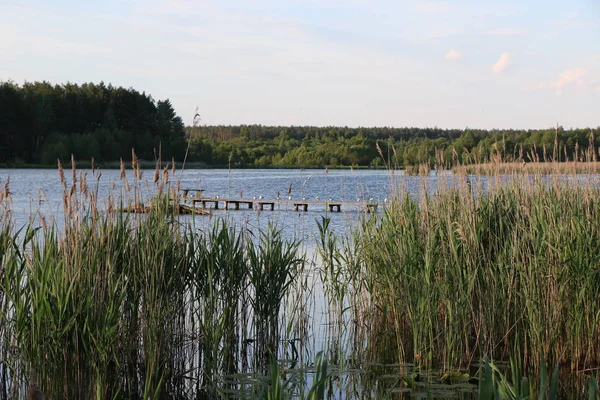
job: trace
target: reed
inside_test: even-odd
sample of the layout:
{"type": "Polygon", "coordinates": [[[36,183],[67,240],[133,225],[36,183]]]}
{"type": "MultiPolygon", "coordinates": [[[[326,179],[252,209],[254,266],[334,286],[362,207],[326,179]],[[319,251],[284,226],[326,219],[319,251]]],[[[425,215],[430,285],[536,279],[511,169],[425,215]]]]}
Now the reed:
{"type": "Polygon", "coordinates": [[[369,343],[371,357],[376,360],[394,353],[394,361],[447,369],[470,366],[485,356],[499,361],[518,354],[525,372],[540,372],[540,358],[566,366],[574,372],[597,366],[600,359],[599,314],[600,275],[598,254],[600,250],[600,189],[593,181],[585,182],[562,179],[522,179],[514,175],[508,182],[497,181],[486,188],[463,179],[433,194],[424,192],[419,201],[407,196],[397,198],[376,222],[365,222],[358,233],[363,241],[360,254],[372,307],[377,316],[371,320],[369,343]]]}
{"type": "MultiPolygon", "coordinates": [[[[260,233],[260,241],[255,244],[250,232],[218,220],[208,232],[199,232],[179,216],[167,172],[153,182],[155,197],[147,214],[129,214],[106,212],[117,208],[112,200],[104,207],[97,202],[97,191],[73,170],[70,182],[60,167],[59,172],[63,187],[64,223],[46,222],[39,226],[33,222],[19,230],[14,227],[8,212],[4,214],[0,234],[0,305],[3,317],[0,321],[0,399],[24,398],[27,385],[38,389],[48,398],[114,399],[214,397],[227,387],[223,377],[237,373],[264,370],[265,354],[277,358],[285,324],[280,308],[295,282],[297,272],[304,260],[297,243],[284,240],[276,227],[260,233]]],[[[134,180],[123,184],[124,192],[113,195],[122,205],[144,201],[142,174],[134,160],[134,180]]]]}
{"type": "Polygon", "coordinates": [[[555,174],[596,174],[600,173],[600,162],[594,161],[581,161],[545,162],[541,161],[527,162],[522,161],[520,162],[496,162],[461,165],[453,168],[454,172],[478,175],[497,175],[528,174],[532,175],[555,174]]]}
{"type": "Polygon", "coordinates": [[[71,175],[59,168],[63,197],[63,215],[35,220],[20,229],[11,220],[9,186],[0,195],[0,325],[0,399],[24,398],[27,390],[51,398],[121,399],[176,398],[306,398],[345,397],[342,374],[351,370],[367,371],[376,363],[395,363],[399,369],[391,383],[364,375],[356,379],[365,387],[352,393],[357,397],[426,385],[423,371],[440,371],[438,379],[469,376],[483,359],[497,360],[480,368],[480,392],[517,399],[531,393],[560,396],[566,394],[558,383],[564,375],[546,377],[547,364],[576,375],[589,395],[597,395],[597,381],[591,375],[600,361],[600,187],[592,177],[498,176],[482,181],[461,173],[439,181],[435,193],[425,186],[416,198],[398,191],[381,214],[362,215],[359,228],[347,236],[337,236],[330,230],[328,217],[320,221],[313,271],[298,241],[287,241],[274,224],[256,234],[225,219],[217,219],[203,232],[196,228],[193,217],[179,216],[175,198],[176,178],[158,166],[149,183],[144,183],[138,161],[133,156],[133,179],[122,169],[122,189],[115,189],[105,204],[98,201],[97,173],[77,174],[73,160],[71,175]],[[309,334],[317,288],[308,281],[312,272],[322,287],[328,316],[326,349],[315,357],[314,368],[308,369],[301,359],[312,359],[309,334]],[[145,215],[108,212],[147,202],[150,195],[152,204],[145,215]],[[540,376],[540,382],[522,380],[524,376],[540,376]],[[307,384],[306,374],[314,374],[313,385],[307,384]],[[511,368],[500,368],[501,361],[510,361],[511,368]]]}
{"type": "Polygon", "coordinates": [[[357,367],[363,357],[364,349],[366,340],[364,326],[369,311],[366,299],[367,291],[365,285],[365,276],[360,257],[361,241],[360,234],[338,237],[329,229],[330,219],[324,217],[317,224],[319,233],[317,239],[318,269],[324,294],[327,300],[328,320],[328,356],[331,362],[336,364],[339,369],[343,370],[347,365],[357,367]]]}
{"type": "MultiPolygon", "coordinates": [[[[561,383],[560,376],[560,365],[556,365],[551,375],[547,374],[544,361],[539,363],[541,367],[537,380],[525,376],[519,363],[511,359],[508,368],[508,373],[505,368],[500,368],[492,362],[486,359],[479,372],[480,376],[478,388],[478,399],[482,400],[527,399],[544,399],[555,400],[567,397],[566,392],[560,390],[561,383]]],[[[592,400],[600,398],[598,391],[598,381],[596,376],[587,376],[587,384],[582,384],[577,393],[570,393],[568,397],[579,398],[586,398],[592,400]]]]}

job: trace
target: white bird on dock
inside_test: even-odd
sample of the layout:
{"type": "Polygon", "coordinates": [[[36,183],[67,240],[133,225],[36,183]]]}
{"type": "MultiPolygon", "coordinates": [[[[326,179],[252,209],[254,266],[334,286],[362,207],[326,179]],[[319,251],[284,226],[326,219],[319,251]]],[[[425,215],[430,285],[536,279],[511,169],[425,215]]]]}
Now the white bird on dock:
{"type": "Polygon", "coordinates": [[[332,200],[332,198],[329,198],[330,203],[332,200]]]}
{"type": "Polygon", "coordinates": [[[216,199],[219,199],[219,195],[216,195],[216,199]]]}
{"type": "Polygon", "coordinates": [[[290,196],[292,195],[288,196],[288,200],[291,200],[292,196],[290,196]]]}
{"type": "Polygon", "coordinates": [[[317,197],[316,195],[316,200],[319,201],[320,200],[318,195],[317,197]]]}
{"type": "Polygon", "coordinates": [[[387,197],[384,199],[384,203],[387,203],[388,200],[387,197]]]}
{"type": "Polygon", "coordinates": [[[306,197],[303,197],[303,201],[307,200],[306,199],[306,197]]]}
{"type": "Polygon", "coordinates": [[[259,200],[262,200],[263,198],[263,197],[261,194],[259,197],[259,200]]]}
{"type": "Polygon", "coordinates": [[[253,196],[253,199],[256,200],[256,196],[253,196]]]}

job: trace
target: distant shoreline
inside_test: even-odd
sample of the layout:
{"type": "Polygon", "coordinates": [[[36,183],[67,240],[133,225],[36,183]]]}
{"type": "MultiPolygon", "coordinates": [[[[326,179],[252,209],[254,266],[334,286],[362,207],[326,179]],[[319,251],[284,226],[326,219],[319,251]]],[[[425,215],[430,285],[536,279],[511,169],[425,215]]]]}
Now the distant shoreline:
{"type": "MultiPolygon", "coordinates": [[[[225,170],[229,169],[244,170],[273,169],[271,170],[284,169],[293,169],[322,170],[326,169],[333,170],[387,170],[382,166],[377,167],[367,166],[279,166],[234,166],[230,168],[227,166],[214,166],[203,163],[195,162],[187,162],[184,169],[214,169],[225,170]]],[[[0,163],[0,169],[56,169],[58,165],[34,164],[24,164],[0,163]]],[[[120,169],[120,161],[113,161],[111,162],[99,163],[94,165],[94,169],[104,169],[111,170],[120,169]]],[[[154,170],[157,163],[148,161],[139,161],[140,168],[146,170],[154,170]]],[[[92,169],[91,162],[76,161],[76,169],[92,169]]],[[[131,161],[123,161],[126,170],[131,168],[131,161]]],[[[71,163],[62,163],[63,169],[71,169],[71,163]]],[[[171,167],[171,162],[163,162],[161,164],[163,169],[167,166],[171,167]]],[[[175,169],[181,169],[182,163],[175,162],[175,169]]]]}

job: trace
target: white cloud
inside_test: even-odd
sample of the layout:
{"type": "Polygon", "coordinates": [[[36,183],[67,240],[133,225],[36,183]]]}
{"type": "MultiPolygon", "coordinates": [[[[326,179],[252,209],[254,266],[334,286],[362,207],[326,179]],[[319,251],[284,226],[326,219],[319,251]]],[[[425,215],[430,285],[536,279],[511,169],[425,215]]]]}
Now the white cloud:
{"type": "Polygon", "coordinates": [[[523,36],[525,35],[524,31],[518,28],[514,28],[507,27],[503,28],[496,28],[485,31],[485,35],[494,36],[523,36]]]}
{"type": "Polygon", "coordinates": [[[572,11],[568,13],[567,16],[568,19],[574,19],[578,17],[579,16],[579,12],[577,11],[572,11]]]}
{"type": "Polygon", "coordinates": [[[499,57],[497,61],[492,67],[492,71],[497,74],[503,72],[511,63],[511,61],[512,57],[510,53],[504,52],[499,57]]]}
{"type": "Polygon", "coordinates": [[[424,0],[420,0],[422,1],[416,2],[415,9],[419,12],[427,14],[435,14],[446,13],[452,10],[453,6],[450,3],[442,1],[424,0]]]}
{"type": "Polygon", "coordinates": [[[542,81],[539,85],[539,89],[550,89],[555,90],[555,94],[558,96],[562,95],[566,87],[574,86],[580,88],[584,88],[588,86],[594,86],[596,81],[587,79],[589,70],[581,67],[573,68],[567,69],[561,72],[556,80],[548,82],[542,81]]]}
{"type": "Polygon", "coordinates": [[[0,24],[0,53],[10,50],[16,47],[16,43],[18,39],[18,36],[14,30],[9,27],[11,26],[0,24]]]}
{"type": "Polygon", "coordinates": [[[452,49],[445,55],[446,60],[451,61],[456,61],[462,58],[463,54],[456,50],[452,49]]]}
{"type": "Polygon", "coordinates": [[[96,45],[91,43],[68,41],[46,37],[39,35],[28,35],[23,37],[26,46],[30,49],[34,49],[39,54],[53,55],[57,53],[63,53],[73,55],[90,55],[102,53],[109,53],[110,51],[109,47],[96,45]]]}

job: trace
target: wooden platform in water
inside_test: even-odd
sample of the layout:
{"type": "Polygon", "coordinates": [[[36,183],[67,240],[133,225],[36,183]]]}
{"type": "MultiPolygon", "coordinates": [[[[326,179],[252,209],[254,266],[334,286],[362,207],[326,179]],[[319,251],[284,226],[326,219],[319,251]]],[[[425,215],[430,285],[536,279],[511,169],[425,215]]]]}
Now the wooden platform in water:
{"type": "Polygon", "coordinates": [[[353,209],[361,209],[367,212],[372,212],[377,211],[380,203],[363,201],[356,202],[328,201],[286,200],[276,199],[242,199],[211,197],[206,197],[202,195],[202,190],[198,189],[183,189],[180,201],[190,202],[195,209],[197,203],[200,203],[202,209],[212,209],[237,210],[244,209],[269,210],[273,211],[277,208],[278,210],[299,211],[307,212],[309,207],[322,207],[331,212],[341,212],[343,207],[353,209]]]}
{"type": "MultiPolygon", "coordinates": [[[[176,214],[185,215],[207,215],[210,213],[205,209],[196,207],[183,204],[178,204],[174,211],[176,214]]],[[[137,204],[126,207],[121,208],[117,211],[125,213],[148,213],[152,211],[152,207],[141,204],[137,204]]]]}

